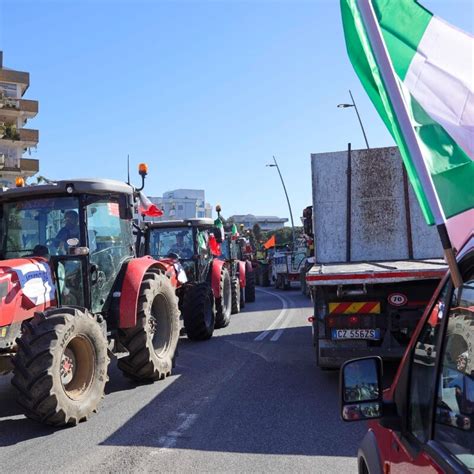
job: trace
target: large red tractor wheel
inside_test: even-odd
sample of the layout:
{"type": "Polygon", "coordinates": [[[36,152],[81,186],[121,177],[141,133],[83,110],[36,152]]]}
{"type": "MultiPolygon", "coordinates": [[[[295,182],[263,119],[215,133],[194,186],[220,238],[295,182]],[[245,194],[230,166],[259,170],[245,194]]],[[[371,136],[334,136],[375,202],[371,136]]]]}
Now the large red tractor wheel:
{"type": "Polygon", "coordinates": [[[107,372],[109,361],[107,353],[108,344],[103,329],[94,316],[86,310],[65,307],[52,309],[38,314],[30,321],[24,324],[22,335],[18,342],[18,351],[14,359],[14,375],[12,383],[18,391],[18,402],[24,409],[27,416],[35,420],[54,426],[73,425],[86,420],[97,408],[104,395],[104,388],[108,379],[107,372]]]}
{"type": "Polygon", "coordinates": [[[213,293],[211,287],[207,282],[187,285],[184,294],[182,308],[182,312],[184,325],[188,338],[192,340],[206,340],[212,337],[215,325],[215,306],[213,293]]]}
{"type": "Polygon", "coordinates": [[[232,309],[232,283],[231,278],[229,272],[227,268],[223,266],[221,271],[220,286],[220,298],[217,298],[215,302],[216,310],[216,317],[215,328],[221,328],[225,327],[229,325],[232,309]]]}
{"type": "Polygon", "coordinates": [[[173,363],[179,338],[179,313],[175,291],[169,279],[161,271],[149,271],[145,275],[141,285],[137,311],[137,323],[135,327],[121,330],[119,334],[121,344],[128,350],[129,355],[118,360],[118,366],[126,376],[139,381],[151,381],[163,379],[171,373],[173,363]]]}
{"type": "Polygon", "coordinates": [[[245,302],[255,302],[255,273],[250,262],[246,261],[246,275],[245,298],[245,302]]]}

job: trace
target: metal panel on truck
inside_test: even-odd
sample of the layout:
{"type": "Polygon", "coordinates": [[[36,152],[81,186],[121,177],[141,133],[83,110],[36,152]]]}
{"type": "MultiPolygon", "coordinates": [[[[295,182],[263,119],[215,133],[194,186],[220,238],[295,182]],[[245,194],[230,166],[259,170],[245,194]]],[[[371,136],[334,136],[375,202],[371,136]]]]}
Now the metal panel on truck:
{"type": "Polygon", "coordinates": [[[423,259],[441,257],[442,251],[438,235],[435,228],[426,225],[416,198],[404,173],[402,161],[397,147],[373,149],[311,154],[313,189],[313,215],[315,239],[316,259],[317,263],[353,262],[387,260],[423,259]]]}

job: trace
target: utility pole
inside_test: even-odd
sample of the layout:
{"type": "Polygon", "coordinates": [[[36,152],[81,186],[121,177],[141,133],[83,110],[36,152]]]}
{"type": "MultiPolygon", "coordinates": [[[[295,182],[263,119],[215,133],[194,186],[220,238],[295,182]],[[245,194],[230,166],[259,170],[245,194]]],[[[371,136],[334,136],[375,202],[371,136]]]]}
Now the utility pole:
{"type": "Polygon", "coordinates": [[[349,93],[352,101],[352,104],[343,103],[336,106],[339,108],[345,108],[354,107],[355,110],[358,118],[361,129],[363,134],[367,149],[370,149],[366,135],[357,107],[352,94],[350,90],[349,89],[349,93]]]}
{"type": "Polygon", "coordinates": [[[277,170],[279,174],[281,181],[285,194],[288,205],[291,220],[292,230],[292,250],[295,250],[296,246],[296,240],[294,223],[292,211],[291,207],[290,202],[286,188],[280,169],[276,160],[275,156],[273,156],[274,164],[268,164],[265,166],[270,167],[276,167],[277,170]]]}

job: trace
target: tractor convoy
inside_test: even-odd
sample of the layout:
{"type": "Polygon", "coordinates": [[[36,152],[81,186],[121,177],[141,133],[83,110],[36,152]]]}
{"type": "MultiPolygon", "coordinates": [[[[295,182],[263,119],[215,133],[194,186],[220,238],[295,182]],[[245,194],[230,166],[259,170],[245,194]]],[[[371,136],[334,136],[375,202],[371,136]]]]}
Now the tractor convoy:
{"type": "MultiPolygon", "coordinates": [[[[108,180],[65,180],[42,185],[0,189],[0,375],[13,372],[12,384],[17,391],[17,399],[27,417],[54,426],[74,425],[89,418],[98,408],[104,393],[110,356],[118,357],[118,366],[124,375],[138,382],[162,380],[172,373],[181,329],[190,339],[203,340],[211,337],[215,328],[225,327],[238,306],[232,297],[236,277],[240,288],[246,288],[247,265],[221,256],[220,247],[226,242],[218,227],[209,219],[151,223],[138,220],[137,216],[153,215],[153,207],[141,192],[147,172],[146,166],[141,166],[142,185],[139,189],[125,183],[108,180]]],[[[247,301],[255,300],[254,290],[247,295],[247,301]]]]}

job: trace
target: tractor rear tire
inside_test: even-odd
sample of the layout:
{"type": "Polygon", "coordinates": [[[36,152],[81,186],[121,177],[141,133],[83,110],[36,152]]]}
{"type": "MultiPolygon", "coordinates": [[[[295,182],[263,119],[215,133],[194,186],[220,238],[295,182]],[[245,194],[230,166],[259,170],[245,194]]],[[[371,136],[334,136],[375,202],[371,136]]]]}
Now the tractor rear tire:
{"type": "Polygon", "coordinates": [[[184,325],[188,338],[192,340],[206,340],[211,338],[215,327],[215,306],[213,293],[211,287],[207,282],[192,285],[188,285],[183,298],[183,308],[182,312],[184,325]]]}
{"type": "Polygon", "coordinates": [[[216,313],[215,328],[217,329],[225,327],[229,325],[233,304],[233,298],[232,283],[230,274],[227,268],[223,266],[221,271],[220,286],[220,298],[216,299],[215,302],[216,313]]]}
{"type": "Polygon", "coordinates": [[[240,309],[241,311],[244,307],[245,309],[245,287],[240,287],[240,309]]]}
{"type": "Polygon", "coordinates": [[[12,383],[18,392],[18,402],[23,408],[27,417],[46,424],[56,426],[75,425],[82,421],[86,421],[92,413],[96,411],[104,395],[105,384],[108,380],[107,373],[109,361],[107,340],[103,328],[92,314],[83,309],[63,307],[51,309],[35,315],[33,319],[23,324],[22,336],[17,340],[18,350],[14,359],[14,374],[12,383]]]}
{"type": "Polygon", "coordinates": [[[241,300],[240,281],[238,276],[237,276],[232,279],[232,309],[231,313],[236,314],[240,312],[240,308],[241,306],[240,302],[241,300]]]}
{"type": "Polygon", "coordinates": [[[267,287],[270,286],[269,271],[269,269],[267,265],[263,266],[265,267],[260,267],[261,277],[262,281],[262,285],[263,287],[267,287]]]}
{"type": "Polygon", "coordinates": [[[148,271],[145,275],[141,284],[137,310],[137,321],[135,327],[119,330],[119,341],[130,354],[118,360],[118,367],[126,376],[140,382],[145,381],[154,381],[163,379],[171,374],[179,337],[179,312],[175,290],[167,276],[160,271],[148,271]]]}
{"type": "Polygon", "coordinates": [[[255,302],[255,273],[251,265],[247,261],[246,268],[246,275],[245,298],[245,302],[255,302]]]}

